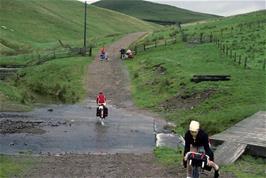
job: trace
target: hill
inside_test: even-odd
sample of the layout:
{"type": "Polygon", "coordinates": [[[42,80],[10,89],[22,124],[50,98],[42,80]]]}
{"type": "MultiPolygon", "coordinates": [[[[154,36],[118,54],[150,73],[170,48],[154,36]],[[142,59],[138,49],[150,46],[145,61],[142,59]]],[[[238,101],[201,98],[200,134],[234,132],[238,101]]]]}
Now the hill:
{"type": "Polygon", "coordinates": [[[175,22],[179,22],[184,23],[208,19],[218,17],[218,16],[207,14],[195,12],[183,9],[168,5],[159,4],[141,0],[103,0],[93,3],[93,5],[112,10],[121,12],[122,13],[144,20],[158,23],[162,24],[166,24],[175,22]]]}
{"type": "MultiPolygon", "coordinates": [[[[48,0],[44,1],[32,0],[27,1],[15,0],[10,1],[8,0],[1,0],[0,11],[0,20],[1,26],[0,30],[1,34],[0,40],[1,44],[0,43],[1,52],[5,51],[10,52],[14,50],[28,49],[32,47],[39,47],[50,46],[59,39],[64,42],[75,41],[82,45],[83,34],[84,8],[83,3],[72,0],[68,1],[62,0],[48,0]]],[[[138,19],[116,12],[89,5],[88,7],[87,26],[87,31],[88,37],[102,37],[106,35],[123,34],[138,31],[149,31],[155,28],[154,26],[138,19]]]]}

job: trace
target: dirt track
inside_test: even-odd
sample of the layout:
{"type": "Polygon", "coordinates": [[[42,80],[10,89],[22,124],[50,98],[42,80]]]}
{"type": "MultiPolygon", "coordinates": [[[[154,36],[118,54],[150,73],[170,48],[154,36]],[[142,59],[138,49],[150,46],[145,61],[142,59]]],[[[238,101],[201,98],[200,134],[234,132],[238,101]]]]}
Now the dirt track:
{"type": "Polygon", "coordinates": [[[118,41],[107,47],[106,49],[110,59],[109,61],[102,61],[98,60],[98,56],[88,68],[88,78],[87,82],[88,96],[92,98],[95,98],[99,91],[103,91],[108,98],[110,104],[125,108],[132,107],[133,105],[131,98],[130,88],[130,84],[127,70],[123,66],[122,62],[119,58],[119,51],[122,47],[125,48],[129,46],[133,42],[146,33],[141,32],[137,33],[130,34],[122,38],[118,41]]]}

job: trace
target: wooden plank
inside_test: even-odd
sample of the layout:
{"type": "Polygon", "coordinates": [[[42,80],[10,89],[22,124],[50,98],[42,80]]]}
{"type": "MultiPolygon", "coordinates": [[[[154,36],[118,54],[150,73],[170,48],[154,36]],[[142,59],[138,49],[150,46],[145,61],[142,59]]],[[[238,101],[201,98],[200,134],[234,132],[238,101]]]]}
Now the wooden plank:
{"type": "Polygon", "coordinates": [[[244,152],[247,146],[246,144],[231,142],[224,142],[223,144],[218,147],[217,148],[214,154],[215,156],[215,162],[219,165],[224,165],[232,163],[236,161],[244,152]]]}
{"type": "Polygon", "coordinates": [[[193,75],[193,78],[191,80],[192,82],[196,82],[197,84],[197,82],[206,81],[223,81],[230,80],[230,75],[193,75]]]}

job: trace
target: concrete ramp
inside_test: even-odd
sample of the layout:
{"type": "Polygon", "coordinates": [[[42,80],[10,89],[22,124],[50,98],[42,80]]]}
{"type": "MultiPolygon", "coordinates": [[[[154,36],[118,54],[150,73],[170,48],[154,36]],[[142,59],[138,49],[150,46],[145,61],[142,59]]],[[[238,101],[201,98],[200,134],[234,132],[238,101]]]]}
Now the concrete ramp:
{"type": "Polygon", "coordinates": [[[266,111],[261,111],[243,120],[232,127],[228,129],[221,133],[215,135],[210,138],[213,144],[216,145],[223,144],[219,146],[215,152],[215,158],[217,163],[223,164],[227,164],[232,163],[235,161],[245,152],[249,154],[262,157],[266,157],[266,111]]]}
{"type": "Polygon", "coordinates": [[[230,142],[224,142],[223,144],[219,146],[215,152],[215,162],[219,165],[224,165],[232,163],[236,161],[244,152],[247,146],[246,144],[230,142]]]}

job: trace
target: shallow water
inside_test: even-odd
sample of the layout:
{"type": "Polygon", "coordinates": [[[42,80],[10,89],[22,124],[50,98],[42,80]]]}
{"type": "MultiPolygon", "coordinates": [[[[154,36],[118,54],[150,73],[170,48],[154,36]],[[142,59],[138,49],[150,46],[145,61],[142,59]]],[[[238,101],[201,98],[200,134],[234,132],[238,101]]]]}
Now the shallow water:
{"type": "Polygon", "coordinates": [[[72,105],[52,105],[42,108],[35,109],[34,111],[25,113],[12,112],[8,113],[0,113],[0,120],[8,119],[14,121],[42,121],[49,124],[44,124],[40,128],[46,131],[43,134],[29,133],[0,134],[0,153],[7,154],[29,153],[36,154],[53,154],[76,153],[140,153],[151,152],[155,145],[155,136],[153,130],[154,119],[150,117],[128,111],[124,109],[119,109],[112,106],[108,106],[109,110],[109,116],[105,121],[105,125],[103,126],[98,123],[95,114],[96,109],[95,102],[87,99],[84,103],[72,105]],[[48,110],[52,108],[52,112],[48,110]]]}

